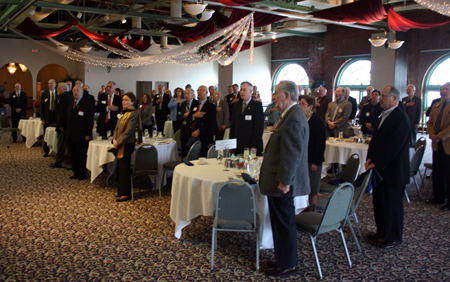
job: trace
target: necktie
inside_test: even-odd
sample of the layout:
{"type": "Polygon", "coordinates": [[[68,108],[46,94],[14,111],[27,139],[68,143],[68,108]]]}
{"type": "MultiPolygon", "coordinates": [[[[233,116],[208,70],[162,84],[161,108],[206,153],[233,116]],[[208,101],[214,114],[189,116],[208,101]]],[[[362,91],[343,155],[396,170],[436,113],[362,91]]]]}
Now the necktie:
{"type": "Polygon", "coordinates": [[[448,102],[443,102],[441,106],[441,108],[438,114],[438,116],[436,120],[435,127],[435,134],[438,134],[440,132],[441,128],[441,124],[443,113],[446,107],[447,103],[448,102]]]}
{"type": "MultiPolygon", "coordinates": [[[[191,132],[194,132],[195,130],[195,128],[198,118],[195,118],[195,119],[191,127],[191,132]]],[[[201,104],[199,103],[197,107],[196,113],[200,111],[200,108],[201,104]]]]}
{"type": "Polygon", "coordinates": [[[49,110],[54,111],[55,107],[55,101],[54,92],[52,91],[50,91],[51,107],[51,109],[49,110]]]}
{"type": "Polygon", "coordinates": [[[247,104],[244,102],[243,101],[242,109],[242,113],[243,113],[245,109],[247,104]]]}
{"type": "MultiPolygon", "coordinates": [[[[108,111],[106,116],[105,119],[105,123],[108,123],[110,116],[110,112],[108,111]]],[[[111,95],[108,95],[108,104],[106,105],[110,106],[111,104],[111,95]]]]}
{"type": "Polygon", "coordinates": [[[20,93],[19,91],[16,95],[18,103],[20,104],[20,93]]]}
{"type": "Polygon", "coordinates": [[[73,109],[75,108],[77,104],[77,100],[74,100],[73,109]]]}

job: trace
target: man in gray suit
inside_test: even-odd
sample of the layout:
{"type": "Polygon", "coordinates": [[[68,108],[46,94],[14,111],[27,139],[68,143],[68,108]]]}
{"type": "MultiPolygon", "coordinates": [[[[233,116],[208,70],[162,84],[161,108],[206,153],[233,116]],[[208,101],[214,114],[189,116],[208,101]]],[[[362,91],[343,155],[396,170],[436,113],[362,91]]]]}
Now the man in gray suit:
{"type": "Polygon", "coordinates": [[[212,103],[216,106],[217,115],[216,122],[217,120],[217,125],[216,136],[215,140],[222,140],[229,120],[229,116],[228,103],[224,100],[221,99],[221,92],[217,91],[216,90],[212,96],[211,94],[213,101],[212,99],[212,103]]]}
{"type": "Polygon", "coordinates": [[[350,137],[349,136],[348,122],[352,111],[352,104],[348,101],[344,99],[344,88],[338,87],[335,91],[335,101],[328,104],[327,111],[325,115],[325,121],[327,128],[327,137],[339,137],[339,132],[343,132],[344,138],[350,137]]]}
{"type": "Polygon", "coordinates": [[[310,194],[310,186],[308,170],[308,151],[309,129],[305,115],[297,103],[298,97],[298,89],[296,84],[291,81],[281,81],[275,88],[277,106],[282,113],[281,117],[266,147],[263,163],[261,169],[259,186],[262,194],[268,196],[269,209],[273,235],[276,262],[268,262],[266,272],[269,276],[283,276],[297,271],[297,235],[295,223],[295,216],[294,197],[310,194]]]}
{"type": "Polygon", "coordinates": [[[402,99],[402,103],[405,105],[406,111],[405,111],[409,119],[411,127],[410,142],[410,146],[414,148],[416,141],[417,129],[419,125],[422,113],[422,102],[419,97],[415,96],[416,88],[414,85],[410,84],[406,88],[407,96],[402,99]]]}

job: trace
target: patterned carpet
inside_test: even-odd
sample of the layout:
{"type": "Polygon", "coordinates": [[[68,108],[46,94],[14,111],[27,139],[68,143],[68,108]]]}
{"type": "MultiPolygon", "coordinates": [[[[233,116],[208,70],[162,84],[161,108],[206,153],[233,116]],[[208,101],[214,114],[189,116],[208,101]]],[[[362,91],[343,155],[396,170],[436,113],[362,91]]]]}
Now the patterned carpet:
{"type": "MultiPolygon", "coordinates": [[[[254,240],[249,243],[245,235],[220,233],[214,271],[209,268],[212,217],[199,218],[197,231],[192,225],[184,228],[181,241],[173,237],[174,225],[169,216],[170,198],[170,189],[163,190],[163,197],[159,198],[157,191],[138,190],[136,202],[115,203],[113,187],[106,187],[106,175],[102,174],[92,185],[89,181],[68,180],[72,173],[64,169],[52,169],[48,167],[55,157],[43,158],[39,146],[28,149],[21,142],[11,146],[18,167],[12,166],[11,159],[3,142],[0,146],[0,281],[268,281],[275,280],[255,271],[254,240]]],[[[404,243],[400,248],[386,251],[375,248],[362,238],[363,251],[359,253],[347,227],[345,233],[353,264],[352,269],[348,266],[338,234],[334,233],[320,236],[317,245],[325,281],[450,281],[450,213],[441,211],[438,207],[422,204],[414,187],[408,189],[412,203],[405,203],[405,220],[404,243]]],[[[291,281],[317,281],[318,277],[308,236],[298,233],[299,273],[282,280],[291,281]]],[[[371,196],[365,195],[357,212],[363,236],[374,230],[371,196]]],[[[274,253],[270,250],[263,250],[260,257],[262,266],[274,253]]],[[[150,186],[148,178],[137,179],[136,187],[150,186]]],[[[425,197],[431,197],[430,180],[426,180],[425,197]]]]}

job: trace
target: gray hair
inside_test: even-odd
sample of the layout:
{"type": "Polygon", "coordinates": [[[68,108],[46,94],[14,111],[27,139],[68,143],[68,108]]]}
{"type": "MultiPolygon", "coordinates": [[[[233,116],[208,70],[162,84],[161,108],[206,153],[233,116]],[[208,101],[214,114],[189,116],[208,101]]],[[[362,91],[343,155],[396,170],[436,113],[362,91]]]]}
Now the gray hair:
{"type": "Polygon", "coordinates": [[[249,86],[250,90],[253,90],[253,86],[250,82],[246,81],[245,81],[240,84],[242,85],[243,84],[247,84],[249,86]]]}
{"type": "Polygon", "coordinates": [[[219,95],[220,99],[222,96],[222,95],[220,91],[216,91],[212,94],[215,95],[217,95],[215,94],[219,95]]]}
{"type": "Polygon", "coordinates": [[[388,86],[386,87],[390,87],[390,91],[389,95],[393,96],[397,98],[397,100],[400,100],[400,92],[396,87],[392,86],[388,86]]]}
{"type": "Polygon", "coordinates": [[[414,85],[410,84],[408,84],[407,87],[411,87],[410,86],[412,87],[414,91],[416,91],[416,87],[414,85]]]}
{"type": "Polygon", "coordinates": [[[320,86],[318,90],[322,89],[320,88],[324,89],[324,93],[327,94],[327,89],[325,87],[321,86],[321,88],[320,86]]]}
{"type": "Polygon", "coordinates": [[[113,84],[115,88],[116,85],[116,82],[112,81],[110,81],[106,84],[113,84]]]}
{"type": "Polygon", "coordinates": [[[284,93],[289,93],[291,98],[291,101],[297,101],[298,99],[299,94],[297,85],[293,82],[292,81],[284,80],[285,81],[280,81],[279,86],[280,84],[281,91],[284,93]]]}
{"type": "Polygon", "coordinates": [[[61,83],[58,83],[58,88],[59,86],[62,90],[67,91],[69,90],[69,85],[68,87],[67,83],[63,82],[59,82],[61,83]]]}

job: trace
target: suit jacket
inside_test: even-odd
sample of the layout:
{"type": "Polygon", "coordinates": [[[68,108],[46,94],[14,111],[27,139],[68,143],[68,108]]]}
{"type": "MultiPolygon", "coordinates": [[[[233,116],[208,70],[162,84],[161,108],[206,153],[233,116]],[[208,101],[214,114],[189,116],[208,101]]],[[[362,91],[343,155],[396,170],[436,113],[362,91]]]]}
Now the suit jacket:
{"type": "Polygon", "coordinates": [[[405,97],[402,99],[402,103],[403,103],[406,109],[406,113],[409,119],[411,126],[414,126],[414,124],[419,124],[421,118],[422,112],[422,102],[420,98],[415,96],[413,96],[413,102],[416,103],[412,106],[406,106],[406,105],[409,101],[409,97],[405,97]]]}
{"type": "MultiPolygon", "coordinates": [[[[68,107],[68,113],[67,117],[68,123],[67,129],[68,133],[68,140],[71,142],[85,142],[85,137],[88,136],[92,138],[93,118],[93,110],[89,101],[88,97],[83,96],[74,109],[72,105],[68,107]]],[[[73,105],[73,99],[71,99],[70,104],[73,105]]]]}
{"type": "Polygon", "coordinates": [[[309,129],[308,154],[308,163],[318,165],[316,166],[321,166],[324,160],[324,153],[326,145],[326,127],[324,121],[315,113],[313,113],[308,121],[309,129]]]}
{"type": "Polygon", "coordinates": [[[350,102],[352,106],[351,113],[349,119],[355,119],[356,114],[358,107],[357,108],[357,103],[356,99],[350,96],[349,95],[348,101],[350,102]]]}
{"type": "Polygon", "coordinates": [[[400,108],[396,107],[383,122],[379,128],[381,117],[374,122],[374,131],[369,145],[367,159],[371,159],[382,177],[385,184],[389,186],[402,186],[408,184],[410,180],[409,146],[410,126],[408,118],[406,115],[400,108]]]}
{"type": "MultiPolygon", "coordinates": [[[[441,140],[444,150],[445,154],[450,155],[450,105],[447,105],[443,113],[441,120],[441,126],[440,130],[437,134],[441,140]]],[[[427,131],[429,135],[436,134],[435,127],[438,115],[444,102],[439,100],[433,107],[431,111],[429,119],[427,123],[427,131]]],[[[438,148],[438,144],[432,143],[432,148],[435,152],[438,148]]]]}
{"type": "Polygon", "coordinates": [[[264,195],[279,197],[287,196],[292,197],[303,195],[308,195],[310,192],[310,185],[308,169],[308,150],[309,130],[307,121],[305,115],[299,105],[295,104],[288,111],[278,124],[273,133],[266,147],[263,161],[260,172],[260,178],[259,185],[261,193],[264,195]],[[280,183],[291,185],[289,192],[284,195],[279,192],[277,188],[280,183]]]}
{"type": "Polygon", "coordinates": [[[331,134],[330,130],[327,130],[327,136],[338,136],[338,132],[343,132],[344,137],[349,137],[348,122],[351,112],[352,106],[350,102],[343,100],[338,106],[336,101],[329,103],[325,117],[325,123],[332,121],[336,122],[336,126],[334,129],[334,135],[331,134]],[[334,121],[333,117],[336,107],[338,107],[334,121]]]}
{"type": "MultiPolygon", "coordinates": [[[[236,106],[236,102],[233,106],[232,102],[234,98],[234,94],[232,93],[233,94],[228,94],[225,98],[226,103],[227,101],[229,112],[229,119],[231,120],[234,107],[236,106]]],[[[238,92],[237,97],[239,100],[240,101],[242,100],[239,93],[238,92]]]]}
{"type": "Polygon", "coordinates": [[[161,94],[157,93],[154,98],[153,100],[153,104],[155,107],[155,114],[158,116],[166,116],[166,115],[170,114],[170,109],[169,111],[168,105],[171,99],[170,95],[164,93],[163,96],[163,101],[161,106],[161,108],[157,102],[157,100],[159,100],[161,94]]]}
{"type": "Polygon", "coordinates": [[[372,97],[366,96],[362,97],[362,98],[358,107],[361,111],[362,109],[366,104],[370,102],[371,98],[372,97]]]}
{"type": "Polygon", "coordinates": [[[183,102],[180,107],[180,111],[177,114],[177,121],[181,121],[182,123],[182,125],[190,124],[192,120],[192,116],[191,114],[189,120],[188,117],[190,116],[184,117],[185,112],[186,113],[189,112],[193,112],[194,108],[196,108],[198,105],[199,101],[194,99],[191,102],[191,104],[189,108],[188,106],[188,102],[186,101],[183,102]]]}
{"type": "Polygon", "coordinates": [[[71,93],[69,92],[65,92],[59,95],[58,94],[58,99],[56,105],[56,129],[58,132],[60,128],[64,128],[64,130],[67,126],[67,114],[69,107],[73,107],[73,97],[71,93]]]}
{"type": "MultiPolygon", "coordinates": [[[[108,103],[108,94],[104,93],[98,97],[98,101],[97,103],[95,112],[99,112],[98,125],[98,132],[103,132],[100,130],[102,130],[105,124],[105,119],[108,113],[107,109],[108,103]]],[[[117,114],[119,114],[122,110],[122,98],[118,95],[114,94],[111,104],[114,105],[118,107],[118,111],[110,111],[110,121],[114,123],[115,125],[117,122],[117,114]]]]}
{"type": "Polygon", "coordinates": [[[11,117],[17,117],[17,118],[26,116],[27,97],[25,92],[20,92],[18,98],[16,92],[12,92],[9,99],[9,103],[11,110],[11,117]],[[20,109],[20,113],[16,113],[16,109],[20,109]]]}
{"type": "Polygon", "coordinates": [[[317,103],[320,104],[316,106],[315,112],[326,122],[325,115],[327,111],[328,105],[331,101],[331,100],[329,97],[325,95],[324,97],[320,98],[317,99],[317,103]]]}
{"type": "Polygon", "coordinates": [[[261,157],[263,150],[263,144],[262,137],[264,129],[264,114],[262,108],[262,103],[251,99],[250,100],[244,111],[242,112],[243,101],[241,100],[235,104],[231,120],[230,133],[230,138],[237,138],[237,154],[243,153],[244,149],[253,147],[257,148],[257,155],[261,157]]]}
{"type": "Polygon", "coordinates": [[[365,124],[368,123],[372,123],[372,127],[373,126],[373,122],[377,120],[383,110],[380,105],[380,103],[379,103],[374,106],[370,103],[368,103],[361,109],[360,114],[359,120],[361,124],[362,133],[367,134],[372,132],[366,128],[365,124]]]}
{"type": "Polygon", "coordinates": [[[197,118],[192,120],[193,115],[196,111],[197,107],[201,105],[199,101],[198,104],[190,113],[187,118],[187,120],[191,120],[193,124],[195,121],[195,125],[194,130],[199,130],[200,132],[199,137],[202,143],[202,147],[207,146],[213,142],[213,137],[215,133],[216,125],[216,108],[210,101],[206,100],[203,106],[199,111],[207,113],[201,118],[197,118]]]}
{"type": "Polygon", "coordinates": [[[436,98],[438,99],[434,99],[431,104],[430,107],[429,106],[426,112],[426,116],[430,116],[431,111],[433,107],[437,102],[441,101],[441,98],[436,98]]]}
{"type": "MultiPolygon", "coordinates": [[[[223,108],[222,109],[221,111],[217,111],[216,121],[217,123],[218,131],[223,125],[227,126],[229,119],[229,110],[227,102],[223,100],[219,100],[217,105],[216,108],[219,107],[223,108]]],[[[216,102],[212,102],[213,104],[216,102]]]]}
{"type": "Polygon", "coordinates": [[[147,104],[142,112],[142,105],[143,107],[142,103],[137,110],[141,117],[141,121],[142,125],[149,126],[147,125],[152,125],[153,121],[152,120],[153,111],[153,107],[151,104],[147,104]]]}
{"type": "MultiPolygon", "coordinates": [[[[40,109],[41,121],[45,121],[45,126],[49,126],[56,123],[56,111],[50,111],[50,94],[49,90],[46,90],[42,92],[40,100],[40,109]]],[[[55,89],[54,93],[55,97],[55,108],[56,106],[56,100],[57,94],[55,89]]]]}

